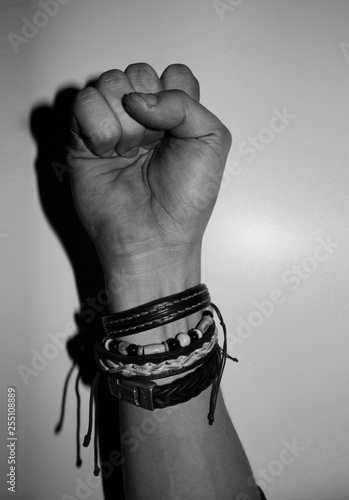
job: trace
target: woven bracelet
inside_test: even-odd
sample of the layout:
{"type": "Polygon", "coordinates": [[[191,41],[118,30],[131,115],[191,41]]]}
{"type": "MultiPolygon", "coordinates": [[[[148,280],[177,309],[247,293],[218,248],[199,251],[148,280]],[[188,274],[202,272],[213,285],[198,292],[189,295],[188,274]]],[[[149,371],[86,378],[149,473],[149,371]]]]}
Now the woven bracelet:
{"type": "Polygon", "coordinates": [[[144,305],[111,315],[105,316],[102,321],[105,333],[116,338],[131,335],[153,329],[188,316],[205,308],[210,305],[210,296],[206,285],[200,284],[183,292],[150,302],[144,305]]]}

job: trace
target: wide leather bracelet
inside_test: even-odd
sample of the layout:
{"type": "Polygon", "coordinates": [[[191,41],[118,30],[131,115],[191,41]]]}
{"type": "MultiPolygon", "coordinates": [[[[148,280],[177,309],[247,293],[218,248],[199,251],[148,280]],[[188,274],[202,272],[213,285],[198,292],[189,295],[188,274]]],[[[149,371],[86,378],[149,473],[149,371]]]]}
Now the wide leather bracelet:
{"type": "Polygon", "coordinates": [[[169,384],[160,386],[152,381],[128,381],[114,377],[109,376],[108,378],[110,389],[112,394],[121,400],[146,409],[151,410],[162,408],[175,405],[186,402],[195,397],[212,384],[219,375],[221,366],[221,352],[218,344],[209,359],[192,373],[169,384]]]}
{"type": "Polygon", "coordinates": [[[116,338],[120,337],[124,337],[149,330],[164,325],[195,313],[210,305],[211,299],[206,285],[201,284],[190,288],[183,292],[152,301],[144,305],[130,309],[126,311],[105,316],[102,321],[105,333],[116,338]]]}

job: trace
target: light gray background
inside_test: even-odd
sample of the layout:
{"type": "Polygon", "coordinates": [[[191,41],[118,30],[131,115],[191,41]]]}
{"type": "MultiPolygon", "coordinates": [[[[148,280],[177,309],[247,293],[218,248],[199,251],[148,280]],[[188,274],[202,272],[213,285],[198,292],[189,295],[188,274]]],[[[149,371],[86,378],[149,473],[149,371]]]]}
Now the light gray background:
{"type": "MultiPolygon", "coordinates": [[[[344,1],[274,1],[150,0],[70,0],[26,43],[19,44],[17,55],[7,36],[10,31],[20,35],[24,16],[32,21],[41,7],[37,1],[3,2],[0,19],[2,48],[1,90],[7,90],[2,102],[1,149],[1,200],[4,204],[0,228],[2,331],[1,393],[2,432],[6,433],[5,410],[7,385],[18,388],[18,475],[16,499],[61,499],[64,492],[76,498],[77,477],[86,482],[92,470],[92,449],[83,452],[84,463],[81,469],[75,469],[75,399],[72,387],[69,393],[65,426],[59,437],[52,434],[59,414],[62,385],[70,363],[64,348],[26,385],[17,372],[19,363],[31,367],[33,349],[42,352],[50,341],[48,334],[68,329],[79,306],[72,270],[64,250],[47,222],[39,204],[34,167],[36,149],[27,127],[31,110],[40,103],[51,104],[58,89],[71,85],[83,86],[88,78],[113,68],[123,69],[131,62],[148,61],[160,74],[171,62],[187,63],[201,83],[202,103],[218,115],[231,131],[234,141],[217,205],[204,240],[203,279],[224,316],[229,332],[229,352],[239,358],[239,365],[228,362],[222,385],[228,409],[245,447],[258,480],[264,468],[270,478],[264,486],[268,500],[344,500],[348,495],[348,290],[349,34],[349,3],[344,1]],[[271,119],[285,109],[292,117],[279,132],[270,132],[271,119]],[[297,457],[285,464],[285,443],[298,445],[297,457]],[[268,310],[265,301],[277,290],[283,301],[268,310]],[[319,253],[319,239],[332,241],[332,251],[319,253]],[[258,145],[246,152],[249,136],[259,136],[258,145]],[[244,339],[239,325],[244,321],[251,323],[244,339]],[[259,315],[256,301],[267,308],[259,315]],[[296,282],[295,272],[303,273],[296,282]]],[[[82,389],[82,430],[86,427],[88,389],[82,389]]],[[[1,498],[7,498],[5,482],[7,463],[1,464],[1,498]]],[[[102,500],[102,489],[93,487],[89,498],[102,500]]],[[[2,461],[6,461],[5,434],[0,443],[2,461]]]]}

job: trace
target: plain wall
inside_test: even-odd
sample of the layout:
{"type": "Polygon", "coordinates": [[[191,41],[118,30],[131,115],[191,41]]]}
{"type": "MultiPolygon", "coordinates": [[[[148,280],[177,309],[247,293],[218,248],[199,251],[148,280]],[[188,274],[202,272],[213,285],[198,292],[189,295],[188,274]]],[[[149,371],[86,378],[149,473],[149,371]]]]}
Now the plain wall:
{"type": "MultiPolygon", "coordinates": [[[[69,0],[33,36],[13,49],[7,33],[21,34],[24,18],[41,23],[37,13],[41,8],[37,1],[1,3],[1,27],[2,59],[1,90],[7,90],[2,102],[1,149],[1,199],[4,203],[0,228],[2,335],[1,386],[2,456],[1,498],[11,498],[6,491],[6,387],[18,388],[17,498],[29,500],[61,499],[65,493],[76,498],[77,477],[85,482],[92,472],[92,449],[83,450],[83,466],[75,468],[75,396],[72,384],[68,392],[65,426],[59,435],[53,434],[59,415],[64,380],[71,363],[65,348],[59,348],[49,361],[24,383],[17,366],[32,367],[34,350],[42,353],[51,341],[49,335],[71,329],[79,303],[73,269],[63,245],[45,215],[39,197],[35,166],[37,147],[28,127],[32,110],[41,105],[52,106],[58,91],[71,86],[83,87],[88,80],[111,68],[123,69],[132,62],[149,62],[160,74],[171,62],[187,63],[201,83],[201,101],[231,129],[233,142],[219,198],[204,239],[203,277],[228,326],[229,353],[238,357],[239,363],[227,362],[222,385],[227,407],[246,450],[257,480],[264,488],[268,500],[343,500],[348,497],[348,336],[349,96],[349,4],[345,1],[298,1],[124,0],[69,0]],[[282,113],[284,122],[272,120],[282,113]]],[[[82,388],[82,433],[87,425],[88,386],[82,388]]],[[[93,487],[86,498],[103,499],[101,487],[93,487]]]]}

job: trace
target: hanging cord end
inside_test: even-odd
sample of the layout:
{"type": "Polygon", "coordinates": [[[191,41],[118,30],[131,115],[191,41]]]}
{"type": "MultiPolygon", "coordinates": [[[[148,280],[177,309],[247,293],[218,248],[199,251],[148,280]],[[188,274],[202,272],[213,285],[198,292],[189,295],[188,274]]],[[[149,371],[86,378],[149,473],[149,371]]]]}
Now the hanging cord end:
{"type": "Polygon", "coordinates": [[[224,355],[231,360],[235,362],[236,362],[240,361],[236,358],[231,356],[227,353],[224,355]]]}
{"type": "Polygon", "coordinates": [[[83,447],[88,447],[90,443],[91,439],[91,435],[87,434],[86,434],[84,438],[83,445],[83,447]]]}
{"type": "Polygon", "coordinates": [[[99,373],[98,371],[94,379],[91,387],[89,403],[89,418],[88,429],[83,442],[83,447],[88,447],[90,443],[92,435],[93,410],[93,401],[96,395],[97,390],[98,386],[99,373]]]}
{"type": "Polygon", "coordinates": [[[213,425],[214,421],[214,413],[216,409],[217,400],[218,396],[220,381],[220,375],[222,367],[222,365],[220,365],[219,370],[219,372],[212,385],[210,400],[210,409],[207,416],[208,421],[209,425],[213,425]]]}
{"type": "Polygon", "coordinates": [[[214,415],[218,396],[220,385],[224,370],[227,357],[233,361],[238,362],[238,359],[231,356],[227,353],[227,335],[226,326],[224,322],[223,318],[217,306],[211,302],[211,305],[215,311],[218,316],[221,325],[223,330],[224,337],[223,348],[221,348],[221,355],[222,357],[221,362],[217,376],[212,386],[211,394],[210,399],[210,407],[208,415],[208,419],[209,425],[213,426],[214,420],[214,415]]]}
{"type": "Polygon", "coordinates": [[[211,391],[210,399],[210,403],[208,417],[207,415],[209,425],[213,426],[214,420],[214,415],[218,396],[220,384],[222,373],[224,366],[222,366],[224,361],[224,358],[222,358],[221,364],[219,368],[219,372],[216,378],[213,383],[211,391]]]}
{"type": "Polygon", "coordinates": [[[98,388],[99,372],[97,372],[92,385],[90,394],[89,411],[89,422],[87,434],[84,436],[83,446],[86,447],[90,444],[92,433],[92,427],[93,401],[95,398],[95,417],[94,422],[95,426],[94,433],[94,470],[93,472],[95,476],[98,476],[100,472],[100,468],[98,466],[98,403],[97,396],[98,388]]]}
{"type": "Polygon", "coordinates": [[[60,423],[58,423],[54,430],[54,433],[57,434],[61,432],[62,428],[62,424],[60,423]]]}

